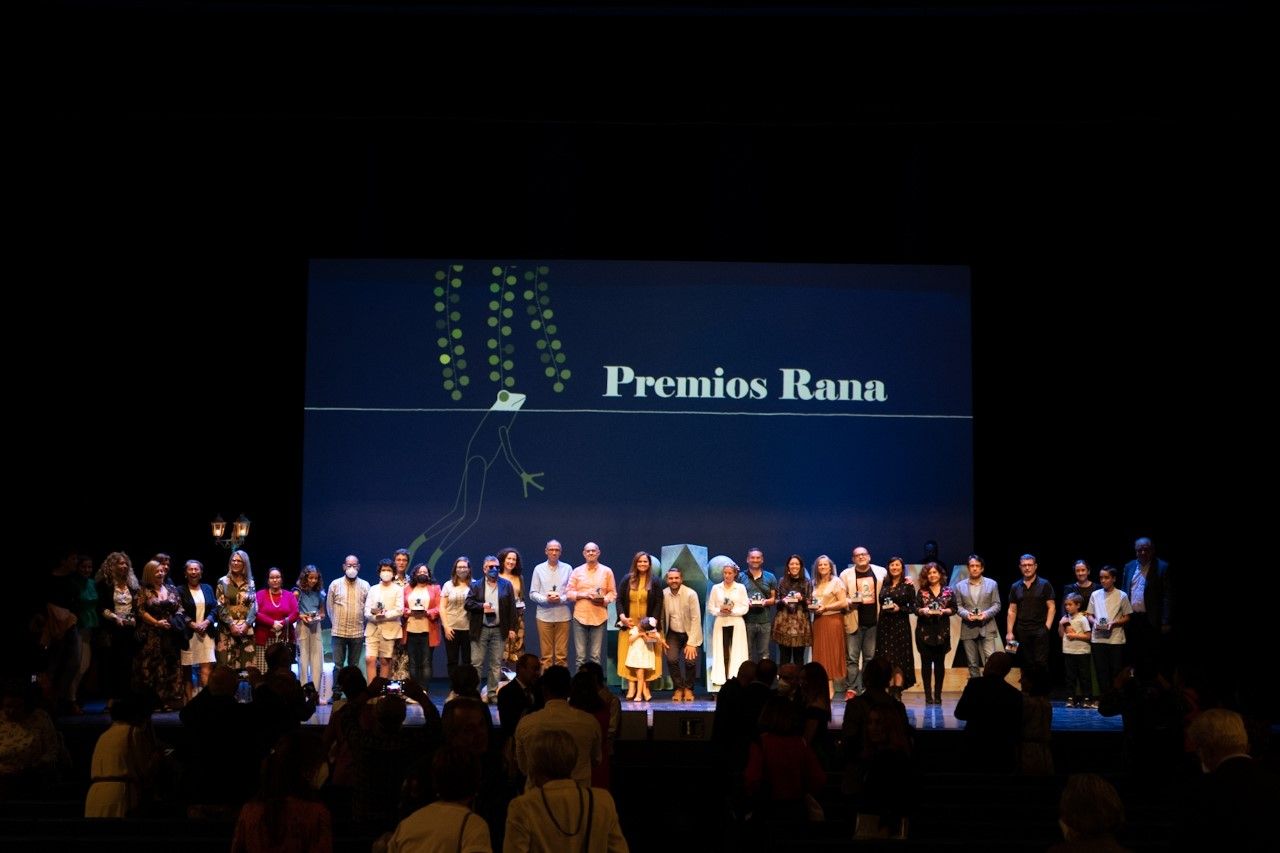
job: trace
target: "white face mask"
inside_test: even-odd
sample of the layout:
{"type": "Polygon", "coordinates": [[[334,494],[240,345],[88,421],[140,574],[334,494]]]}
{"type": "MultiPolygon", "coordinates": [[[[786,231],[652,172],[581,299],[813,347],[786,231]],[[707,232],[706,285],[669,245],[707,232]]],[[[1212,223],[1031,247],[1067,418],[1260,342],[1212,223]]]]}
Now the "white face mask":
{"type": "Polygon", "coordinates": [[[353,580],[357,578],[359,572],[358,568],[353,567],[349,567],[345,569],[345,573],[346,577],[353,580]]]}
{"type": "Polygon", "coordinates": [[[388,570],[380,572],[380,577],[383,582],[390,582],[393,578],[393,572],[388,570]]]}

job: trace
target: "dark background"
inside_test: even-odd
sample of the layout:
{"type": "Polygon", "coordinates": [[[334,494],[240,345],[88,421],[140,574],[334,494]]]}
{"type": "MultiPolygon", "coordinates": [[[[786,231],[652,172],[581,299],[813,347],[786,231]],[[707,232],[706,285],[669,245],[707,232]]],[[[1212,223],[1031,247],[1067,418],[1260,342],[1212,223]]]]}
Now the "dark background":
{"type": "MultiPolygon", "coordinates": [[[[308,257],[527,257],[970,264],[974,275],[975,543],[942,542],[949,563],[976,549],[1002,583],[1015,577],[1018,554],[1032,550],[1057,586],[1080,555],[1097,564],[1127,560],[1140,533],[1186,573],[1235,560],[1225,540],[1255,501],[1233,484],[1264,472],[1245,385],[1266,377],[1251,356],[1264,281],[1253,206],[1268,199],[1259,156],[1256,27],[1239,3],[1202,4],[876,4],[555,6],[65,3],[52,6],[20,88],[35,95],[14,178],[29,200],[16,227],[9,309],[16,397],[11,516],[26,565],[47,566],[66,544],[100,557],[122,547],[139,563],[157,549],[222,563],[206,532],[214,513],[250,515],[255,568],[299,564],[306,265],[308,257]]],[[[901,345],[937,346],[923,327],[901,345]]]]}

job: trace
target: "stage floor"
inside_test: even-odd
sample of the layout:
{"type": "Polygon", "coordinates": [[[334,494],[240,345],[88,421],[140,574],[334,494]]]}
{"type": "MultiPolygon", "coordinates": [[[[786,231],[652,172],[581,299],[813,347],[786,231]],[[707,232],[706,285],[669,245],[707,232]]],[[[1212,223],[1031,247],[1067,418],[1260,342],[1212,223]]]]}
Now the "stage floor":
{"type": "MultiPolygon", "coordinates": [[[[960,693],[944,693],[941,705],[926,705],[923,696],[907,693],[903,699],[911,725],[917,730],[934,731],[962,731],[965,724],[954,717],[954,709],[960,693]]],[[[1094,709],[1068,708],[1064,701],[1054,701],[1053,706],[1052,732],[1122,732],[1121,717],[1103,717],[1094,709]]],[[[703,698],[691,703],[673,703],[665,695],[648,702],[621,701],[623,712],[644,712],[647,731],[653,731],[655,715],[672,713],[693,714],[713,714],[716,703],[712,698],[703,698]]],[[[59,717],[59,726],[90,725],[101,727],[109,723],[104,707],[100,703],[87,705],[85,715],[59,717]]],[[[319,706],[306,725],[323,726],[328,723],[333,706],[319,706]]],[[[839,729],[843,721],[845,705],[843,699],[833,701],[831,729],[839,729]]],[[[157,726],[181,726],[177,712],[162,713],[152,716],[157,726]]],[[[409,703],[406,725],[421,725],[423,721],[422,711],[415,703],[409,703]]],[[[429,694],[437,710],[441,710],[447,694],[443,684],[432,689],[429,694]]],[[[490,706],[495,725],[498,719],[496,706],[490,706]]]]}

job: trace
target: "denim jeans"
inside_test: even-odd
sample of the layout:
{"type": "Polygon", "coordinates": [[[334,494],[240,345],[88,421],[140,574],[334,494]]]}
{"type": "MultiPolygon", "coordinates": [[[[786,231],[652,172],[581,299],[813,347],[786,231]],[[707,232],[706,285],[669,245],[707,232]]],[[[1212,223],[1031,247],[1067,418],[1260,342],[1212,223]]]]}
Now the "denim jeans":
{"type": "Polygon", "coordinates": [[[322,632],[318,622],[313,622],[311,626],[299,624],[297,630],[299,655],[298,660],[298,674],[300,683],[311,682],[319,691],[321,684],[324,661],[322,632]]]}
{"type": "Polygon", "coordinates": [[[409,677],[427,689],[432,675],[432,651],[429,641],[430,634],[426,632],[419,633],[407,633],[407,649],[409,661],[408,669],[409,677]]]}
{"type": "Polygon", "coordinates": [[[332,636],[331,641],[335,683],[338,672],[345,666],[355,666],[364,671],[364,640],[363,636],[352,638],[332,636]]]}
{"type": "Polygon", "coordinates": [[[988,658],[996,652],[996,637],[993,635],[964,639],[961,642],[965,650],[970,678],[982,676],[982,671],[988,658]]]}
{"type": "Polygon", "coordinates": [[[596,626],[587,626],[575,619],[572,622],[572,631],[575,649],[575,672],[585,661],[591,660],[604,667],[604,637],[606,629],[603,623],[596,626]]]}
{"type": "Polygon", "coordinates": [[[875,656],[876,642],[876,626],[860,627],[858,631],[846,635],[846,666],[847,670],[846,681],[846,689],[852,689],[860,695],[864,692],[862,677],[861,666],[869,661],[875,656]]]}
{"type": "Polygon", "coordinates": [[[499,626],[484,626],[472,640],[471,653],[471,664],[477,668],[483,681],[487,674],[488,698],[489,702],[496,702],[497,688],[501,673],[501,667],[505,645],[506,637],[499,626]]]}
{"type": "Polygon", "coordinates": [[[688,645],[688,633],[669,631],[666,636],[668,646],[665,652],[669,674],[676,690],[687,689],[694,689],[697,675],[697,647],[694,647],[695,655],[692,661],[685,659],[685,650],[688,645]]]}
{"type": "Polygon", "coordinates": [[[746,632],[748,647],[748,659],[753,662],[771,658],[771,640],[772,624],[767,622],[761,623],[746,622],[746,632]]]}

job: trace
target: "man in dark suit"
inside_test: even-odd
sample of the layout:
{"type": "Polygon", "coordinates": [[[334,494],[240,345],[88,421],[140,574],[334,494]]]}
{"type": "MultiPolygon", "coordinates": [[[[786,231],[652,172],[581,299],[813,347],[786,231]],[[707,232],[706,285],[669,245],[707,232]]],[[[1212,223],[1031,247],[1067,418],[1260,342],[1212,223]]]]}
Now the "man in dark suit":
{"type": "Polygon", "coordinates": [[[1173,593],[1168,562],[1156,558],[1152,541],[1149,537],[1139,537],[1134,544],[1136,559],[1124,565],[1122,590],[1127,594],[1134,612],[1127,629],[1127,645],[1133,665],[1140,671],[1152,672],[1157,670],[1168,678],[1172,676],[1172,658],[1173,593]]]}
{"type": "Polygon", "coordinates": [[[472,649],[471,661],[483,678],[487,673],[487,702],[497,704],[497,689],[506,640],[515,638],[515,602],[513,585],[500,576],[497,557],[490,555],[484,559],[484,576],[471,582],[464,606],[469,616],[472,649]]]}

